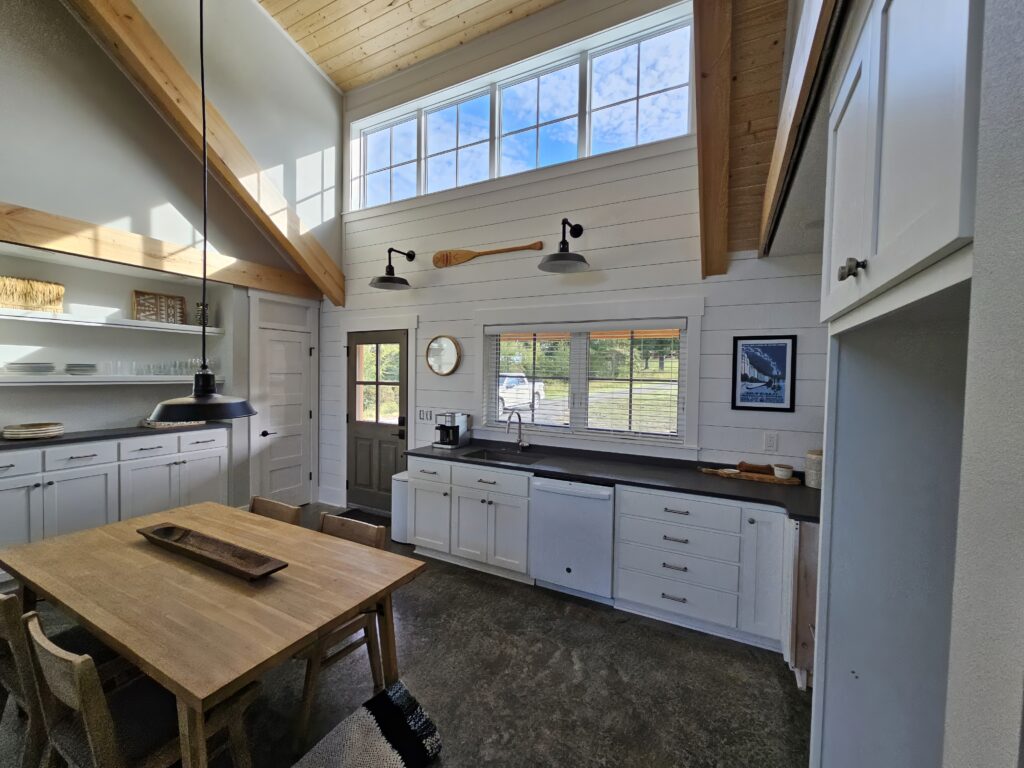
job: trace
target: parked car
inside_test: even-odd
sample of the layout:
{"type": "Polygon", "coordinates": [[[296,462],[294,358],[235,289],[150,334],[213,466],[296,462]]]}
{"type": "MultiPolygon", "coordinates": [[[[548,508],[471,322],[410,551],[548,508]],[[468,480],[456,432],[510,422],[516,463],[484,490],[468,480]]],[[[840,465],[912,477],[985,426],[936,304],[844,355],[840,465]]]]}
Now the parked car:
{"type": "Polygon", "coordinates": [[[498,391],[499,407],[502,412],[508,409],[518,409],[525,406],[533,410],[545,396],[545,384],[541,381],[532,381],[523,373],[508,372],[499,374],[498,391]]]}

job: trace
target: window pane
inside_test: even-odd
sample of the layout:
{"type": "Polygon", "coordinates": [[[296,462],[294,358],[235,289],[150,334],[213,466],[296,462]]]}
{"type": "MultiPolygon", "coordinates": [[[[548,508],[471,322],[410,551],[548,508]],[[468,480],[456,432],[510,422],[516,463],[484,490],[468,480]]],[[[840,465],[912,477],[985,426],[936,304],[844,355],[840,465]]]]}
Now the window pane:
{"type": "Polygon", "coordinates": [[[688,113],[689,87],[683,87],[652,96],[641,98],[639,104],[639,143],[645,143],[683,135],[688,131],[688,113]]]}
{"type": "Polygon", "coordinates": [[[572,118],[543,126],[539,130],[539,166],[545,166],[577,159],[578,155],[578,118],[572,118]]]}
{"type": "Polygon", "coordinates": [[[376,404],[376,385],[356,385],[356,420],[362,422],[375,422],[377,413],[376,404]]]}
{"type": "Polygon", "coordinates": [[[458,141],[460,146],[486,140],[490,134],[490,94],[485,94],[472,100],[459,104],[459,120],[458,141]]]}
{"type": "Polygon", "coordinates": [[[644,41],[640,45],[640,93],[644,94],[688,83],[690,62],[690,27],[684,27],[644,41]]]}
{"type": "Polygon", "coordinates": [[[415,196],[417,192],[417,180],[416,163],[409,163],[392,169],[392,200],[401,200],[410,198],[415,196]]]}
{"type": "Polygon", "coordinates": [[[379,415],[378,420],[380,423],[397,424],[399,419],[400,413],[399,386],[381,385],[379,388],[379,415]]]}
{"type": "Polygon", "coordinates": [[[633,375],[635,379],[677,381],[679,376],[679,365],[680,341],[678,332],[652,332],[638,331],[634,333],[633,352],[633,375]]]}
{"type": "Polygon", "coordinates": [[[481,181],[488,179],[490,174],[489,155],[489,142],[458,150],[458,185],[460,186],[481,181]]]}
{"type": "Polygon", "coordinates": [[[636,107],[635,102],[629,102],[616,106],[596,111],[592,114],[591,127],[591,154],[595,155],[632,146],[636,144],[636,107]]]}
{"type": "Polygon", "coordinates": [[[357,346],[356,355],[356,373],[358,381],[364,381],[373,382],[377,380],[377,346],[374,344],[361,344],[357,346]]]}
{"type": "Polygon", "coordinates": [[[544,334],[503,334],[498,341],[498,373],[496,385],[497,418],[502,421],[509,418],[509,412],[519,412],[524,423],[553,426],[569,426],[569,389],[570,337],[567,333],[544,334]]]}
{"type": "Polygon", "coordinates": [[[628,381],[592,381],[588,383],[588,411],[587,428],[594,429],[625,431],[630,431],[629,412],[629,385],[628,381]]]}
{"type": "Polygon", "coordinates": [[[500,163],[501,175],[508,175],[529,170],[536,167],[536,128],[502,137],[501,142],[501,159],[500,163]]]}
{"type": "Polygon", "coordinates": [[[428,159],[427,164],[427,192],[433,192],[453,188],[456,182],[455,152],[451,151],[428,159]]]}
{"type": "Polygon", "coordinates": [[[366,206],[372,206],[383,204],[390,201],[390,171],[386,170],[371,174],[366,179],[366,206]]]}
{"type": "Polygon", "coordinates": [[[454,105],[448,108],[427,114],[427,153],[432,154],[454,148],[456,141],[456,131],[457,109],[454,105]]]}
{"type": "Polygon", "coordinates": [[[630,374],[630,349],[631,345],[629,332],[591,333],[588,348],[589,370],[589,379],[628,379],[630,374]]]}
{"type": "Polygon", "coordinates": [[[392,163],[399,164],[417,159],[417,122],[414,118],[392,127],[392,144],[393,150],[392,163]]]}
{"type": "Polygon", "coordinates": [[[380,364],[380,381],[398,382],[400,374],[400,350],[401,348],[399,344],[381,344],[379,348],[380,364]]]}
{"type": "Polygon", "coordinates": [[[390,129],[384,129],[366,134],[366,162],[368,171],[375,171],[390,165],[390,129]]]}
{"type": "Polygon", "coordinates": [[[632,45],[595,57],[592,64],[592,108],[600,107],[637,96],[637,45],[632,45]]]}
{"type": "Polygon", "coordinates": [[[522,83],[502,88],[501,109],[502,113],[501,122],[502,133],[508,133],[537,124],[537,79],[532,79],[522,83]]]}
{"type": "Polygon", "coordinates": [[[539,122],[546,122],[578,113],[579,93],[579,66],[575,64],[571,66],[542,76],[539,85],[539,122]]]}

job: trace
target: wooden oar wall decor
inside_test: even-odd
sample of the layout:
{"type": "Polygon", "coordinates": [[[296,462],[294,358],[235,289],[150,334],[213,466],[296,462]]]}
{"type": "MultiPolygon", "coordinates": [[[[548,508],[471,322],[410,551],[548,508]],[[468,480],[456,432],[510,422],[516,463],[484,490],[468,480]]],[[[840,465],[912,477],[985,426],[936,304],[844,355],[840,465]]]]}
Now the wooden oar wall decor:
{"type": "Polygon", "coordinates": [[[437,268],[444,268],[463,264],[481,256],[515,252],[528,250],[537,251],[542,250],[543,246],[542,240],[530,244],[483,251],[464,250],[464,249],[443,250],[435,253],[433,257],[433,265],[437,268]]]}

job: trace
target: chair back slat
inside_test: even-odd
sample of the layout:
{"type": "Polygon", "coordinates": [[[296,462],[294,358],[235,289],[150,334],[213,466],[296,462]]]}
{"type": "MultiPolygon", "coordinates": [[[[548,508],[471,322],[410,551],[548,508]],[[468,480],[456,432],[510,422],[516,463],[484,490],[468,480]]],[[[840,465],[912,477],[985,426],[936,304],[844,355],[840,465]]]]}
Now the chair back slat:
{"type": "Polygon", "coordinates": [[[321,532],[334,536],[375,548],[382,549],[386,548],[387,530],[386,526],[375,525],[352,519],[328,514],[324,514],[321,520],[321,532]]]}
{"type": "Polygon", "coordinates": [[[0,654],[9,657],[4,663],[13,663],[16,674],[11,682],[18,688],[9,692],[26,710],[30,716],[41,716],[32,668],[32,658],[27,635],[22,620],[21,600],[14,594],[0,595],[0,654]]]}
{"type": "Polygon", "coordinates": [[[286,523],[296,525],[301,525],[301,508],[274,500],[256,496],[251,498],[250,512],[286,523]]]}

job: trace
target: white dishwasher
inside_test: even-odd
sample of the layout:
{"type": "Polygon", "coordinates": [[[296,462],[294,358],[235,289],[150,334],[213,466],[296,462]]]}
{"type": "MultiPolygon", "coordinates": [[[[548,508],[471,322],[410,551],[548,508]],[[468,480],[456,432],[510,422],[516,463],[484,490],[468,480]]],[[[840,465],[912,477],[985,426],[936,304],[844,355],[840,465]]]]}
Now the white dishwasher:
{"type": "Polygon", "coordinates": [[[532,478],[530,499],[529,540],[530,576],[543,586],[552,586],[603,598],[611,598],[613,565],[614,490],[610,487],[537,478],[532,478]]]}

